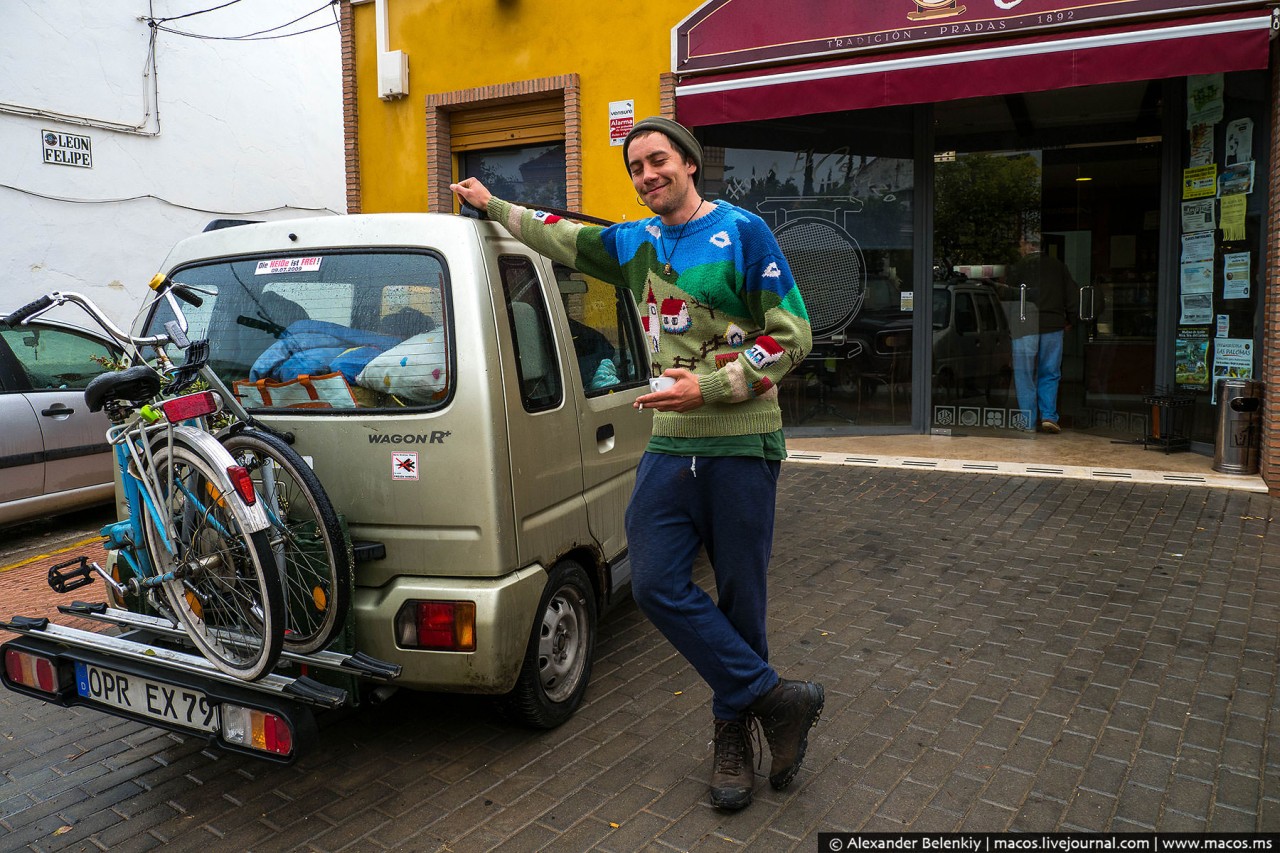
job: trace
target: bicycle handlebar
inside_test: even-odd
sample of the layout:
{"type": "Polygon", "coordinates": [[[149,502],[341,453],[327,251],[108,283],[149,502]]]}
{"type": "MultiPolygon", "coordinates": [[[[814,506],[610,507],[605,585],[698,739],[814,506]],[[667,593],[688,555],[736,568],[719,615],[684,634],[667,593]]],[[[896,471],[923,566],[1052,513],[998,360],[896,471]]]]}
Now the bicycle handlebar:
{"type": "Polygon", "coordinates": [[[54,305],[56,301],[49,295],[44,295],[19,308],[2,318],[4,325],[15,326],[43,311],[54,305]]]}
{"type": "Polygon", "coordinates": [[[97,306],[90,298],[79,293],[55,291],[41,297],[9,314],[4,320],[8,325],[15,326],[53,307],[68,303],[78,305],[115,341],[125,347],[139,347],[162,346],[172,342],[168,335],[158,335],[143,337],[134,337],[118,328],[97,306]]]}
{"type": "Polygon", "coordinates": [[[193,307],[200,307],[203,303],[203,299],[187,286],[175,282],[171,284],[170,290],[175,296],[193,307]]]}

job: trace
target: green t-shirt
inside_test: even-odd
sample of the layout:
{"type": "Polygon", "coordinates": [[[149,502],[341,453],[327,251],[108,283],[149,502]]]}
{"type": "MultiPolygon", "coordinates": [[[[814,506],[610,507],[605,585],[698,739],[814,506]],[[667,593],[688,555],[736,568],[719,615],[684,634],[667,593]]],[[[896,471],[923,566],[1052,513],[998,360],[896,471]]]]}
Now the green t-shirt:
{"type": "Polygon", "coordinates": [[[647,452],[689,457],[697,456],[706,457],[754,457],[774,461],[783,461],[787,454],[783,430],[779,429],[769,433],[719,437],[689,438],[653,435],[646,448],[647,452]]]}

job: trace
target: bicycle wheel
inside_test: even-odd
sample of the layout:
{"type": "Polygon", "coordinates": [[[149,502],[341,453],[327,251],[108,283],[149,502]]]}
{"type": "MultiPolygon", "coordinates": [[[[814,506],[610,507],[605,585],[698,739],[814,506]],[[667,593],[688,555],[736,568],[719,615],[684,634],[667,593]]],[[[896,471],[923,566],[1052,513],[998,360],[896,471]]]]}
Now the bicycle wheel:
{"type": "Polygon", "coordinates": [[[317,476],[297,452],[281,438],[266,432],[249,429],[219,437],[235,461],[249,471],[272,526],[267,532],[284,590],[285,650],[305,654],[324,649],[341,630],[350,606],[352,561],[337,514],[317,476]]]}
{"type": "Polygon", "coordinates": [[[161,531],[149,510],[144,525],[149,552],[159,572],[175,572],[176,578],[162,584],[170,606],[199,650],[221,671],[245,680],[257,680],[271,671],[280,656],[283,638],[282,597],[267,530],[248,532],[237,501],[224,496],[215,467],[191,447],[159,444],[154,452],[159,505],[155,507],[167,530],[161,531]]]}

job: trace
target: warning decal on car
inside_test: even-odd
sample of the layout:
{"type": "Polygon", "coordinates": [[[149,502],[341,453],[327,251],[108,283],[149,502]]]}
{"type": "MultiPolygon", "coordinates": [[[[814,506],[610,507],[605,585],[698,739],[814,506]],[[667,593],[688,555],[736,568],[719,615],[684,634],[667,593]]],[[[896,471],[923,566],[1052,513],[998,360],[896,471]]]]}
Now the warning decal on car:
{"type": "Polygon", "coordinates": [[[419,480],[418,453],[413,451],[392,452],[392,480],[419,480]]]}

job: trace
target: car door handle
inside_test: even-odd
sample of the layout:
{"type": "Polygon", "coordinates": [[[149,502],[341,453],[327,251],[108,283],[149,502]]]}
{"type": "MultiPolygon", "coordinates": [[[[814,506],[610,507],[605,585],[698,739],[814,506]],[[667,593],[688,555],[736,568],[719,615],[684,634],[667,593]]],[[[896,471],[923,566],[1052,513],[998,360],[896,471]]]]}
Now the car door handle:
{"type": "Polygon", "coordinates": [[[613,425],[610,423],[598,427],[596,433],[596,444],[598,453],[603,454],[611,452],[615,446],[615,431],[613,425]]]}
{"type": "Polygon", "coordinates": [[[47,409],[41,411],[42,415],[48,417],[61,417],[70,416],[75,410],[62,404],[57,404],[47,409]]]}

